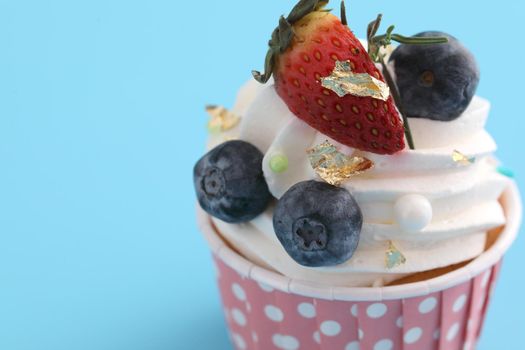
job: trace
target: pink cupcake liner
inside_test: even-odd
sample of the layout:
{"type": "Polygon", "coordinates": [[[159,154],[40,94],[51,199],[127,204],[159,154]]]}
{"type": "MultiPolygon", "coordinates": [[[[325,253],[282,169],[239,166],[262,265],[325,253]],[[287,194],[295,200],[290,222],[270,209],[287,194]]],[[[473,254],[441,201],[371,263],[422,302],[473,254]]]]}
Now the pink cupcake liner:
{"type": "Polygon", "coordinates": [[[513,183],[505,192],[501,199],[507,215],[507,224],[495,244],[483,254],[464,267],[433,279],[397,286],[362,288],[353,288],[321,286],[294,280],[254,265],[229,248],[216,233],[207,215],[199,209],[200,227],[211,247],[217,269],[218,283],[233,346],[239,350],[392,350],[466,350],[475,349],[501,265],[502,256],[517,236],[521,219],[521,204],[517,188],[513,183]]]}

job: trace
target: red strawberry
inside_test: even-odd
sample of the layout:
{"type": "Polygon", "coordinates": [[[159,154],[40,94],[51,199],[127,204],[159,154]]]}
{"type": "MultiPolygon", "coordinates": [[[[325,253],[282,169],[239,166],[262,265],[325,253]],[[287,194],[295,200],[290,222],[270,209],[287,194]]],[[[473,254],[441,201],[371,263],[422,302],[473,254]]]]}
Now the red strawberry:
{"type": "Polygon", "coordinates": [[[337,61],[350,61],[353,73],[366,73],[384,82],[383,76],[359,41],[347,26],[342,24],[339,18],[321,9],[328,1],[310,0],[302,0],[292,11],[287,19],[281,18],[278,28],[274,31],[266,61],[265,74],[254,72],[254,77],[261,82],[266,82],[273,73],[277,92],[294,114],[317,130],[348,146],[380,154],[392,154],[405,149],[403,124],[391,96],[385,101],[369,97],[360,97],[348,94],[341,98],[334,92],[323,87],[320,82],[321,78],[331,75],[337,61]]]}

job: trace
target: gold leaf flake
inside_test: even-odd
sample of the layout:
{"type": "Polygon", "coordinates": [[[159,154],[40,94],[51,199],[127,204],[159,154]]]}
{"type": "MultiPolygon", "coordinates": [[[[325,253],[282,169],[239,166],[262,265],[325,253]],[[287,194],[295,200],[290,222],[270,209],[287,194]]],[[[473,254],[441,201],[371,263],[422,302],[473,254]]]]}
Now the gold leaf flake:
{"type": "Polygon", "coordinates": [[[475,161],[475,157],[468,157],[459,151],[458,150],[454,150],[452,154],[452,157],[453,161],[459,164],[464,165],[470,165],[474,163],[475,161]]]}
{"type": "Polygon", "coordinates": [[[308,157],[311,165],[315,171],[323,180],[332,185],[338,186],[343,182],[351,177],[362,173],[372,168],[374,163],[365,157],[350,157],[338,151],[334,145],[327,141],[326,141],[312,148],[307,150],[308,157]]]}
{"type": "Polygon", "coordinates": [[[207,106],[206,109],[207,112],[211,117],[208,123],[208,130],[213,133],[223,132],[231,129],[235,127],[239,123],[241,118],[225,108],[221,106],[215,106],[207,106]]]}
{"type": "Polygon", "coordinates": [[[392,241],[389,241],[389,246],[385,254],[385,264],[388,269],[392,269],[393,268],[401,265],[405,263],[406,262],[406,258],[405,257],[394,244],[392,241]]]}
{"type": "Polygon", "coordinates": [[[370,97],[386,101],[390,94],[390,90],[387,84],[366,73],[353,73],[352,70],[350,61],[336,61],[335,68],[330,75],[321,79],[322,86],[335,92],[340,97],[350,94],[355,96],[370,97]]]}

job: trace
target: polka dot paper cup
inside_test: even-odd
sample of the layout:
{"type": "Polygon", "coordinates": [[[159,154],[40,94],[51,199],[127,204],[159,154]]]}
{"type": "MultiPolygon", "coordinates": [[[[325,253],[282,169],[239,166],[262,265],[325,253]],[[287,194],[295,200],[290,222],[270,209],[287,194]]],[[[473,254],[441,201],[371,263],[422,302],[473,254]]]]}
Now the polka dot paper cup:
{"type": "Polygon", "coordinates": [[[294,280],[255,265],[242,257],[227,246],[214,229],[208,216],[199,208],[198,215],[200,227],[212,250],[218,273],[218,282],[233,346],[238,350],[397,350],[469,350],[475,348],[500,268],[503,255],[517,235],[521,219],[521,204],[517,188],[513,183],[504,193],[502,201],[507,217],[507,224],[496,241],[486,252],[465,266],[438,277],[418,282],[394,286],[363,288],[353,288],[320,286],[294,280]]]}

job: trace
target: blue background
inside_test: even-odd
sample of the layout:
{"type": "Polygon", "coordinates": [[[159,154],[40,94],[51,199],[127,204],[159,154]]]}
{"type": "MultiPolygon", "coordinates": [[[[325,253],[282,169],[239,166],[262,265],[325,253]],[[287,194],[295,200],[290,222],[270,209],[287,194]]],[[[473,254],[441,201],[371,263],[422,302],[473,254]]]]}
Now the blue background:
{"type": "MultiPolygon", "coordinates": [[[[266,42],[280,15],[288,12],[295,1],[171,1],[54,1],[0,0],[0,350],[139,349],[230,349],[207,246],[195,226],[191,167],[201,154],[206,137],[204,105],[211,102],[231,106],[238,87],[249,78],[251,69],[262,67],[266,42]]],[[[483,73],[479,93],[494,103],[488,128],[498,142],[501,161],[516,172],[518,181],[523,183],[525,171],[522,152],[525,148],[522,25],[525,2],[506,0],[495,2],[444,0],[438,2],[371,0],[348,2],[350,26],[363,38],[367,22],[383,11],[386,23],[395,23],[399,32],[410,34],[429,29],[441,29],[457,36],[476,54],[483,73]]],[[[522,341],[525,316],[522,236],[509,252],[479,349],[517,349],[522,341]]]]}

